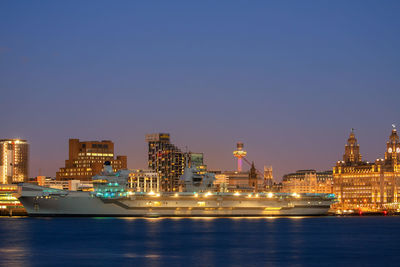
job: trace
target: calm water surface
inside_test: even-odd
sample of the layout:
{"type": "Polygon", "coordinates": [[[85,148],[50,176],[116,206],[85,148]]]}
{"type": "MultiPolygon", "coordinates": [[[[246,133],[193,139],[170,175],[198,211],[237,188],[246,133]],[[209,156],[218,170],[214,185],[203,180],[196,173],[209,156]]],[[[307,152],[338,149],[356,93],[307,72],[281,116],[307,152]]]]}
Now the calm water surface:
{"type": "Polygon", "coordinates": [[[296,218],[264,218],[176,219],[172,218],[156,219],[92,218],[0,218],[0,266],[70,266],[77,265],[94,266],[121,265],[152,266],[210,266],[219,265],[242,266],[279,266],[290,265],[307,266],[348,265],[363,266],[400,266],[400,217],[318,217],[296,218]]]}

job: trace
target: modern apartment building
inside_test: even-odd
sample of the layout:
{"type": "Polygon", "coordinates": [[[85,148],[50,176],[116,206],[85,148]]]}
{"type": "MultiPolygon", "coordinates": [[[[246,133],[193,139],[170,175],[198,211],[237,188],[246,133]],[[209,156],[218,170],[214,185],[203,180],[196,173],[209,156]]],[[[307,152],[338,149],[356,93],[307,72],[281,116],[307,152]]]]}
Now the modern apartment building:
{"type": "Polygon", "coordinates": [[[161,191],[166,191],[170,192],[179,190],[179,179],[184,171],[186,158],[185,154],[176,146],[170,142],[170,135],[167,133],[158,133],[154,134],[146,134],[146,141],[148,144],[148,168],[160,174],[161,184],[161,191]]]}

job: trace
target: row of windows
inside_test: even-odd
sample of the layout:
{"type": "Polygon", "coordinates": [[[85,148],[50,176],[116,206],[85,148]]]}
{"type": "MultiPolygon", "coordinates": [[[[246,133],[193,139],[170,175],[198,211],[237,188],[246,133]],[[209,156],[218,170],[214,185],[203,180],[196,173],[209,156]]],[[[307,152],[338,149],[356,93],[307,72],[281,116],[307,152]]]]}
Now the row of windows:
{"type": "MultiPolygon", "coordinates": [[[[63,173],[60,175],[65,176],[72,176],[70,177],[79,176],[93,176],[93,173],[91,172],[66,172],[68,173],[63,173]]],[[[112,171],[116,172],[117,170],[115,169],[112,171]]]]}
{"type": "MultiPolygon", "coordinates": [[[[95,148],[108,148],[108,144],[92,144],[92,146],[90,147],[95,148]]],[[[86,143],[83,143],[82,146],[82,148],[86,148],[86,143]]]]}
{"type": "MultiPolygon", "coordinates": [[[[94,159],[98,161],[101,160],[110,159],[108,158],[113,158],[113,156],[79,156],[78,160],[85,160],[94,159]]],[[[111,154],[106,154],[109,155],[113,155],[111,154]]]]}

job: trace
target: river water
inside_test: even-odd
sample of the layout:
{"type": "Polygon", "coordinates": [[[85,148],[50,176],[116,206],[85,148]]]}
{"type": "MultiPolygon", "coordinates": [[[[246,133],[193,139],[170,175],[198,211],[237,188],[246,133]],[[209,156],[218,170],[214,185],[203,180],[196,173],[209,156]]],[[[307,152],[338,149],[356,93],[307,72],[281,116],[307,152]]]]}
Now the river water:
{"type": "Polygon", "coordinates": [[[0,217],[0,266],[72,266],[76,265],[93,266],[222,266],[355,266],[400,266],[400,217],[391,216],[364,217],[299,217],[277,218],[162,218],[158,219],[122,218],[36,218],[20,217],[14,218],[0,217]]]}

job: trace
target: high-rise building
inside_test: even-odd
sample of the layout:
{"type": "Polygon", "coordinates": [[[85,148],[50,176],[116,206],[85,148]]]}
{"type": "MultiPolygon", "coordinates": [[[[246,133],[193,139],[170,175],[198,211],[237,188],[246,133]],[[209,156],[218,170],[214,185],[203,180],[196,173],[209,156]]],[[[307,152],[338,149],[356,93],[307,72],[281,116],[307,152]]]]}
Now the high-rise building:
{"type": "Polygon", "coordinates": [[[373,163],[362,161],[359,152],[359,148],[352,130],[345,149],[345,153],[342,161],[338,161],[335,167],[333,168],[334,192],[339,201],[338,207],[345,209],[360,209],[372,211],[383,209],[396,209],[400,208],[398,203],[400,192],[400,162],[399,158],[400,152],[400,143],[396,128],[394,126],[386,146],[385,159],[378,159],[373,163]]]}
{"type": "Polygon", "coordinates": [[[167,133],[157,133],[155,134],[146,134],[146,142],[148,142],[148,167],[152,170],[156,171],[160,174],[161,182],[161,191],[179,191],[179,179],[184,171],[186,158],[184,153],[176,146],[170,142],[170,135],[167,133]]]}
{"type": "Polygon", "coordinates": [[[16,139],[2,139],[0,142],[0,184],[9,184],[13,183],[26,182],[28,179],[28,167],[29,149],[29,145],[26,140],[16,139]]]}
{"type": "Polygon", "coordinates": [[[127,169],[127,156],[120,156],[114,157],[114,143],[108,140],[98,141],[90,141],[80,142],[79,139],[69,139],[69,157],[65,162],[65,167],[60,168],[60,169],[56,174],[56,180],[90,180],[93,176],[98,174],[102,171],[104,162],[109,160],[114,172],[123,169],[127,169]]]}

